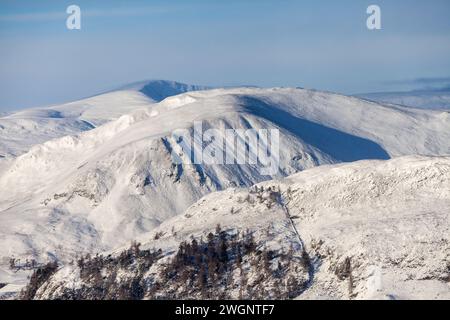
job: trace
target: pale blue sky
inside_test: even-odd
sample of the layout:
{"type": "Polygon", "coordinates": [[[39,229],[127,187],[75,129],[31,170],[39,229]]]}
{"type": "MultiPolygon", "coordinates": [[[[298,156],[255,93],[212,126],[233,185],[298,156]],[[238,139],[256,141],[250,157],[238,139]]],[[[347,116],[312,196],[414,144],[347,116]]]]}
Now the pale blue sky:
{"type": "Polygon", "coordinates": [[[231,85],[250,84],[264,86],[299,86],[348,93],[409,89],[415,86],[426,86],[420,80],[430,79],[431,85],[448,85],[450,73],[450,0],[418,0],[341,0],[303,1],[233,0],[100,1],[58,0],[52,1],[0,0],[0,111],[64,102],[95,94],[131,82],[147,79],[167,79],[203,85],[231,85]],[[382,11],[382,31],[369,31],[366,27],[366,9],[369,4],[378,4],[382,11]],[[66,7],[71,4],[80,5],[82,12],[82,29],[77,31],[66,30],[66,7]]]}

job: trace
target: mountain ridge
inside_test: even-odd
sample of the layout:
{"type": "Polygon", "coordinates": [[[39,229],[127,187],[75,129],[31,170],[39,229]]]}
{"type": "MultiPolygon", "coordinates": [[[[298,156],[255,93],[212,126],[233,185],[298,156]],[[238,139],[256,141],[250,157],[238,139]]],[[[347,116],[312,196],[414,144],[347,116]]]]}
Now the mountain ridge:
{"type": "Polygon", "coordinates": [[[356,97],[367,99],[375,102],[392,104],[401,105],[413,108],[431,109],[438,110],[450,110],[450,88],[442,88],[440,89],[427,89],[407,91],[391,92],[382,92],[368,93],[355,95],[356,97]]]}
{"type": "MultiPolygon", "coordinates": [[[[189,92],[169,97],[158,103],[145,103],[144,107],[88,131],[52,140],[34,146],[27,152],[0,168],[0,189],[10,191],[0,196],[0,240],[8,245],[1,250],[0,279],[8,276],[7,265],[12,253],[18,258],[37,259],[41,262],[51,259],[67,261],[77,254],[101,252],[115,248],[150,232],[166,221],[182,213],[206,194],[231,188],[246,188],[266,180],[279,179],[316,166],[373,158],[385,159],[414,154],[433,156],[450,154],[450,118],[445,112],[421,110],[382,105],[352,97],[311,90],[287,88],[231,88],[189,92]],[[222,137],[225,129],[242,130],[277,129],[280,133],[280,156],[276,174],[267,175],[261,174],[257,165],[248,164],[238,165],[197,165],[180,145],[180,140],[172,134],[182,128],[184,136],[193,134],[195,121],[200,121],[205,129],[216,128],[222,137]],[[174,166],[171,150],[180,152],[184,162],[174,166]]],[[[28,273],[15,274],[19,284],[28,273]]]]}
{"type": "Polygon", "coordinates": [[[31,146],[56,138],[68,135],[72,135],[89,130],[116,119],[123,115],[138,109],[146,108],[149,104],[156,103],[169,96],[186,92],[190,90],[200,90],[206,87],[185,84],[173,81],[154,80],[140,82],[79,100],[62,104],[21,110],[0,116],[0,132],[4,138],[0,140],[0,154],[4,157],[13,158],[28,151],[31,146]]]}
{"type": "MultiPolygon", "coordinates": [[[[409,156],[386,161],[370,160],[312,168],[284,179],[264,182],[248,188],[233,188],[209,194],[188,208],[183,214],[167,220],[149,234],[138,239],[142,243],[139,250],[160,249],[163,258],[142,274],[137,273],[133,264],[119,268],[120,278],[116,278],[105,268],[102,272],[118,287],[135,280],[143,292],[141,299],[172,296],[176,299],[186,296],[206,298],[195,281],[190,287],[169,278],[162,287],[153,288],[166,272],[164,267],[177,252],[177,248],[193,239],[205,239],[218,228],[229,235],[251,233],[256,245],[255,250],[264,257],[265,252],[271,252],[271,259],[260,261],[258,270],[252,269],[253,254],[245,254],[242,262],[247,288],[240,283],[243,273],[236,270],[225,287],[213,283],[214,279],[208,278],[207,285],[214,289],[207,298],[217,299],[221,293],[234,299],[252,292],[256,297],[280,299],[286,294],[299,299],[449,299],[448,287],[450,246],[449,232],[450,186],[450,158],[409,156]],[[280,262],[282,270],[300,281],[283,294],[284,286],[277,285],[280,262]],[[287,264],[283,255],[288,252],[287,259],[300,259],[300,264],[287,264]],[[261,280],[265,289],[260,291],[261,280]],[[290,221],[296,226],[293,230],[290,221]]],[[[91,299],[102,298],[94,292],[88,272],[80,277],[79,262],[66,265],[37,289],[36,299],[60,299],[72,295],[91,299]]],[[[122,257],[128,248],[124,247],[104,254],[104,258],[122,257]]],[[[235,243],[230,244],[228,256],[232,258],[235,243]]],[[[195,271],[189,271],[195,280],[195,271]]]]}

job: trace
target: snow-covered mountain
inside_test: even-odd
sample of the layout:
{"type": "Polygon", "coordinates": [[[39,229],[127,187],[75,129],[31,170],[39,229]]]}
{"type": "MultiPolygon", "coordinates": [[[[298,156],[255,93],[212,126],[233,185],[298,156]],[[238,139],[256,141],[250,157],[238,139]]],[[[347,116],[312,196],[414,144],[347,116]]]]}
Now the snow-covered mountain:
{"type": "Polygon", "coordinates": [[[267,181],[247,189],[233,188],[208,195],[187,209],[184,213],[164,222],[151,233],[138,240],[144,243],[129,250],[119,249],[102,257],[88,258],[68,264],[54,274],[54,270],[32,290],[32,297],[39,299],[72,298],[85,299],[120,298],[252,298],[349,299],[450,299],[450,158],[409,156],[386,161],[366,161],[313,168],[281,180],[267,181]],[[219,273],[201,273],[203,263],[209,268],[216,263],[219,273]],[[217,261],[201,254],[215,249],[219,256],[217,261]],[[250,235],[255,248],[248,244],[250,235]]]}
{"type": "Polygon", "coordinates": [[[172,81],[156,80],[149,80],[122,87],[120,89],[85,99],[69,103],[41,108],[28,109],[4,115],[0,114],[0,158],[11,158],[27,152],[31,146],[56,138],[89,130],[135,110],[148,107],[152,103],[159,102],[167,97],[189,91],[207,89],[204,87],[184,84],[172,81]]]}
{"type": "Polygon", "coordinates": [[[441,89],[439,90],[418,90],[402,92],[390,92],[370,93],[358,95],[358,97],[363,98],[381,103],[387,103],[412,107],[418,108],[442,110],[450,110],[450,89],[441,89]]]}
{"type": "MultiPolygon", "coordinates": [[[[450,112],[412,109],[383,105],[345,96],[309,90],[282,88],[265,89],[251,88],[233,88],[190,92],[166,98],[157,104],[133,90],[119,92],[122,98],[136,101],[137,110],[88,131],[52,140],[35,146],[0,169],[0,190],[8,190],[0,194],[0,282],[15,282],[21,274],[8,271],[9,257],[42,261],[56,258],[66,262],[79,253],[98,252],[114,249],[150,232],[169,219],[183,213],[189,206],[208,193],[238,187],[249,187],[258,182],[282,178],[300,171],[320,165],[369,159],[386,159],[404,155],[419,154],[433,156],[450,154],[450,112]],[[256,164],[235,164],[215,165],[197,164],[179,147],[194,130],[194,123],[199,121],[206,128],[217,128],[223,136],[224,129],[277,129],[280,133],[279,164],[274,174],[262,174],[256,164]],[[185,161],[181,164],[174,163],[171,156],[173,150],[185,161]],[[180,138],[174,137],[172,133],[181,128],[187,129],[180,138]]],[[[115,92],[95,97],[109,106],[115,92]]],[[[91,113],[90,120],[100,118],[91,113]]],[[[226,147],[233,143],[225,139],[226,147]]]]}

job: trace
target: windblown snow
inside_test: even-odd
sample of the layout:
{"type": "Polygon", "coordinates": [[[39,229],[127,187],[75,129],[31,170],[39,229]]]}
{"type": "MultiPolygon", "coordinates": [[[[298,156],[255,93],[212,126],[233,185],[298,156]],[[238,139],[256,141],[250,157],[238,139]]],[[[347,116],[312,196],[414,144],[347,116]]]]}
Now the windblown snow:
{"type": "MultiPolygon", "coordinates": [[[[25,153],[3,164],[0,169],[0,283],[23,284],[27,272],[14,273],[8,269],[9,258],[68,261],[78,254],[102,252],[120,247],[172,222],[179,228],[201,228],[219,222],[223,225],[239,223],[246,228],[259,221],[264,224],[272,221],[247,208],[238,216],[219,215],[226,206],[218,206],[214,212],[194,213],[198,218],[184,219],[186,209],[207,194],[219,205],[241,189],[264,181],[283,178],[304,170],[300,175],[279,182],[281,188],[290,183],[293,189],[303,189],[287,205],[299,218],[297,222],[302,237],[314,236],[325,241],[321,250],[332,247],[338,261],[345,253],[366,257],[373,267],[376,281],[387,258],[382,256],[383,240],[390,249],[398,239],[384,237],[389,230],[426,233],[421,218],[434,236],[444,239],[448,224],[449,195],[448,158],[434,158],[450,154],[450,112],[413,109],[378,104],[356,98],[310,90],[286,88],[237,88],[194,91],[168,97],[178,89],[183,92],[202,88],[175,85],[169,90],[157,93],[152,89],[134,85],[129,88],[54,108],[26,111],[26,116],[14,114],[0,119],[0,127],[3,131],[0,141],[13,154],[25,153]],[[200,121],[205,128],[226,129],[278,129],[280,133],[280,153],[277,173],[262,175],[255,164],[198,165],[180,149],[181,139],[175,139],[172,133],[179,129],[187,129],[184,134],[193,132],[194,123],[200,121]],[[321,166],[370,159],[386,160],[407,155],[421,155],[425,158],[404,158],[383,162],[359,162],[353,165],[321,166]],[[9,135],[28,130],[35,135],[32,141],[11,142],[9,135]],[[33,123],[43,121],[43,132],[18,123],[34,114],[33,123]],[[352,249],[366,237],[379,239],[371,246],[352,249]],[[184,164],[174,164],[170,156],[173,149],[184,159],[184,164]],[[65,119],[74,125],[58,129],[58,119],[65,119]],[[352,231],[347,235],[342,223],[347,220],[352,231]],[[395,226],[405,218],[405,228],[395,226]],[[370,249],[380,255],[373,258],[370,249]],[[60,137],[45,142],[50,137],[60,137]]],[[[330,292],[309,290],[304,295],[345,297],[341,284],[330,282],[330,292]]],[[[406,248],[398,249],[400,255],[412,250],[406,248]]],[[[437,244],[433,238],[426,250],[437,244]]],[[[362,296],[369,293],[358,287],[362,296]]],[[[412,239],[412,232],[402,244],[412,239]]],[[[416,250],[423,249],[419,241],[416,250]]]]}

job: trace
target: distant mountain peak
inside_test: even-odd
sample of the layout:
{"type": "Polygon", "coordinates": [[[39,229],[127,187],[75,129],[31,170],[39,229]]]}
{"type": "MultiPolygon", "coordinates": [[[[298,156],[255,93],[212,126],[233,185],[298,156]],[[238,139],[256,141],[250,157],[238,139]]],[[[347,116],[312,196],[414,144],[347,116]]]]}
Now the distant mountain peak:
{"type": "Polygon", "coordinates": [[[132,83],[128,85],[124,86],[119,89],[124,90],[135,90],[140,92],[144,94],[148,97],[157,102],[161,101],[168,97],[191,91],[195,91],[212,89],[212,87],[197,85],[193,85],[170,80],[161,80],[156,79],[152,80],[146,80],[132,83]]]}

